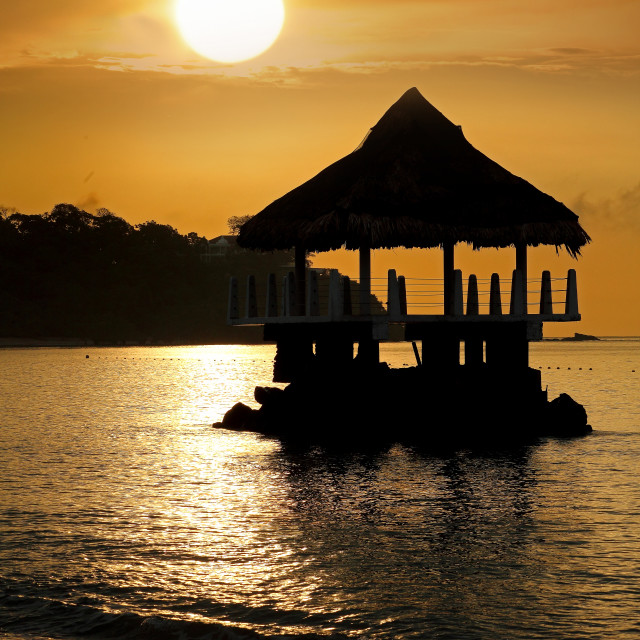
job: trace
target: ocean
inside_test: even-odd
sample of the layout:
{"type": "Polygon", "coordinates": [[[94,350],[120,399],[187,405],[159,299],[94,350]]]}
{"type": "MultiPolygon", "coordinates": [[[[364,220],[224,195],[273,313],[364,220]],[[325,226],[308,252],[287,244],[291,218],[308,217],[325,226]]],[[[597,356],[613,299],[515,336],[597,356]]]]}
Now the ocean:
{"type": "MultiPolygon", "coordinates": [[[[610,338],[595,342],[546,342],[531,344],[531,367],[540,368],[551,399],[564,391],[586,407],[594,434],[576,439],[545,438],[515,448],[435,451],[396,445],[345,450],[287,445],[258,435],[211,428],[237,400],[255,406],[253,387],[270,383],[274,346],[18,348],[0,350],[0,636],[3,640],[104,638],[195,639],[319,638],[500,640],[640,638],[640,338],[610,338]]],[[[384,344],[381,356],[393,366],[413,366],[412,345],[384,344]]]]}

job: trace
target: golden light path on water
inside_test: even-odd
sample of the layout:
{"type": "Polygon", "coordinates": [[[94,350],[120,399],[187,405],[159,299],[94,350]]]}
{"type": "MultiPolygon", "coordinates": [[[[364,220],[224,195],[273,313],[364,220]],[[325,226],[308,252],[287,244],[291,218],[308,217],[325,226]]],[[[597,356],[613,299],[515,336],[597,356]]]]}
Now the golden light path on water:
{"type": "MultiPolygon", "coordinates": [[[[340,633],[359,638],[416,638],[425,633],[444,638],[588,638],[640,636],[640,598],[640,493],[635,472],[640,451],[640,341],[588,344],[545,343],[531,346],[531,365],[540,369],[551,398],[565,390],[586,406],[596,434],[576,440],[545,439],[534,446],[507,451],[437,453],[396,446],[363,452],[289,448],[276,440],[211,428],[237,400],[257,407],[252,395],[256,384],[270,385],[274,346],[47,349],[0,350],[1,448],[0,489],[0,573],[7,593],[18,594],[29,618],[20,629],[47,638],[39,624],[53,624],[58,615],[79,631],[93,628],[86,618],[107,612],[114,625],[125,613],[144,618],[219,624],[266,633],[340,633]]],[[[411,345],[383,345],[383,358],[398,367],[414,364],[411,345]]]]}

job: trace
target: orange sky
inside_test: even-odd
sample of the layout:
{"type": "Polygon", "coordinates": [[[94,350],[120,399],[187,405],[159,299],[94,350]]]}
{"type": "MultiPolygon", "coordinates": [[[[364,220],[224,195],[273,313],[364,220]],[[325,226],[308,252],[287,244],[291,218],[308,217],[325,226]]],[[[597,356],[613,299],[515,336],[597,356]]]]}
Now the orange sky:
{"type": "MultiPolygon", "coordinates": [[[[640,40],[640,3],[636,0],[404,0],[285,0],[286,20],[279,40],[262,56],[238,65],[221,65],[199,57],[184,44],[173,22],[171,0],[55,0],[26,0],[4,6],[0,30],[0,107],[3,149],[0,158],[0,204],[28,213],[41,213],[64,201],[90,210],[104,206],[133,223],[151,219],[210,237],[226,232],[227,217],[254,213],[353,149],[393,102],[412,85],[464,131],[466,138],[483,153],[575,210],[593,240],[577,263],[546,248],[530,250],[530,277],[545,268],[560,276],[571,266],[577,267],[582,323],[544,327],[547,335],[565,335],[578,331],[600,335],[640,335],[640,40]]],[[[374,275],[381,276],[392,265],[407,276],[441,275],[438,250],[373,254],[374,275]]],[[[457,266],[486,278],[494,269],[506,274],[513,268],[513,250],[457,251],[457,266]]],[[[356,255],[324,254],[315,259],[317,266],[338,266],[356,277],[356,255]]]]}

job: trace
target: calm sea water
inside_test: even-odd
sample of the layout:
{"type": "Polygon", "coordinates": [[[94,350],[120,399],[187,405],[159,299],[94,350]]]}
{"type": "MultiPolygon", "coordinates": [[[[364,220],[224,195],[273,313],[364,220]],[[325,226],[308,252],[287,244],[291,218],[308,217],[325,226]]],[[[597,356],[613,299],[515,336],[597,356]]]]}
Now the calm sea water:
{"type": "MultiPolygon", "coordinates": [[[[545,343],[532,345],[532,366],[540,367],[551,398],[564,391],[586,406],[595,433],[582,439],[545,439],[520,449],[439,453],[396,446],[370,451],[291,450],[258,435],[215,430],[210,427],[238,400],[253,404],[253,386],[270,382],[273,347],[6,349],[0,352],[0,638],[238,638],[503,639],[640,639],[640,339],[612,339],[594,343],[545,343]]],[[[414,364],[410,346],[384,345],[383,356],[393,367],[414,364]]]]}

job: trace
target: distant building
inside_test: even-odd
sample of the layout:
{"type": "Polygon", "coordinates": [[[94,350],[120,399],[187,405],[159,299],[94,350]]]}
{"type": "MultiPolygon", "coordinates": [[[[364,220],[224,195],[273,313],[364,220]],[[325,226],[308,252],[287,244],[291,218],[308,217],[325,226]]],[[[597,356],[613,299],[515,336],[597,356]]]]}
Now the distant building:
{"type": "Polygon", "coordinates": [[[233,235],[222,235],[208,241],[205,252],[200,255],[201,262],[210,263],[222,257],[227,256],[232,253],[238,253],[246,251],[237,245],[237,236],[233,235]]]}

